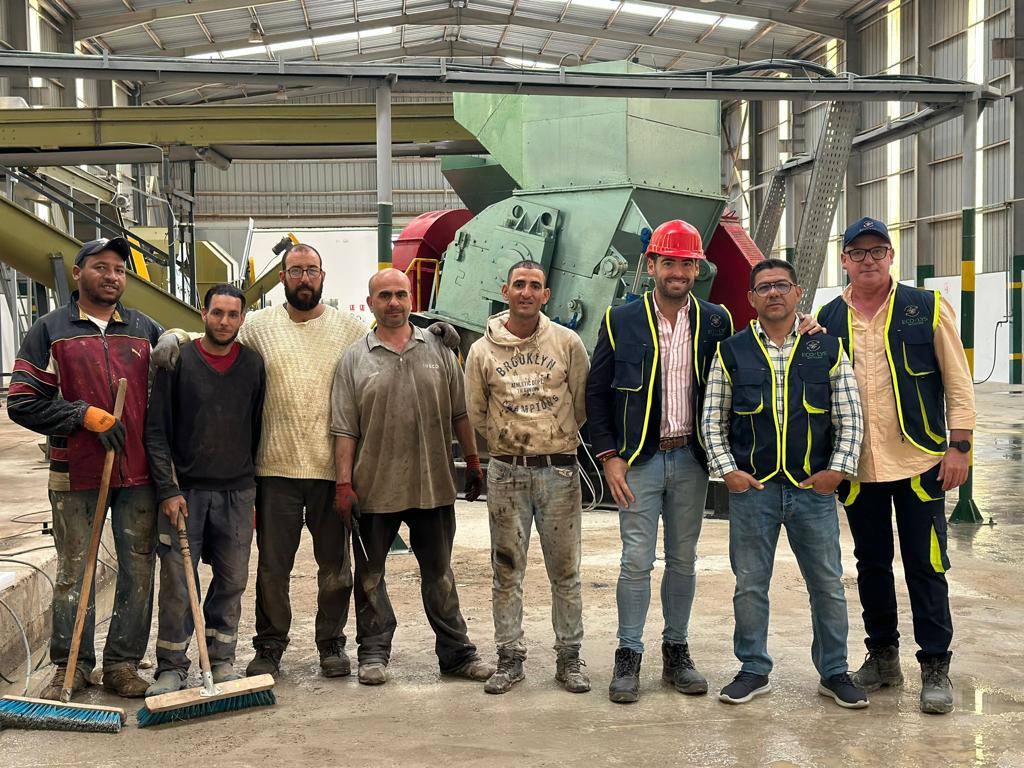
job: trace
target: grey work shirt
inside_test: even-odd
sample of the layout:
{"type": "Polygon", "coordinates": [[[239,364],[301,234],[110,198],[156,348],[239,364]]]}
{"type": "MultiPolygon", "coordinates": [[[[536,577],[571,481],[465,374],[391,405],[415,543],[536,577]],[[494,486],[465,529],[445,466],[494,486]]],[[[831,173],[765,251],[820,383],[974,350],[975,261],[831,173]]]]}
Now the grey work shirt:
{"type": "Polygon", "coordinates": [[[434,335],[413,326],[412,337],[399,354],[382,344],[373,330],[346,350],[336,368],[331,398],[332,414],[331,434],[357,440],[353,482],[361,513],[393,513],[415,508],[431,508],[453,504],[456,498],[451,449],[454,421],[467,415],[463,374],[452,352],[434,335]]]}

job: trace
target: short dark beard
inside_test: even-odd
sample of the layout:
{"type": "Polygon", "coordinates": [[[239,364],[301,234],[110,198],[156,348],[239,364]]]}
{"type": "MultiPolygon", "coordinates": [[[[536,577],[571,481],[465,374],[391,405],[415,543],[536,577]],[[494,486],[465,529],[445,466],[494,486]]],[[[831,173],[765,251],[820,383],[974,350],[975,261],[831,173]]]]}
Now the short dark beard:
{"type": "Polygon", "coordinates": [[[284,288],[287,302],[295,309],[303,312],[312,310],[320,303],[322,294],[323,287],[322,284],[318,289],[311,286],[312,294],[309,300],[305,300],[299,297],[298,290],[302,287],[301,285],[292,292],[286,284],[284,288]]]}
{"type": "Polygon", "coordinates": [[[115,307],[120,298],[120,294],[112,300],[109,300],[94,293],[82,284],[79,284],[79,292],[84,295],[89,302],[97,305],[115,307]]]}
{"type": "Polygon", "coordinates": [[[216,339],[216,338],[207,326],[205,333],[205,340],[207,341],[211,348],[228,348],[236,341],[238,334],[237,330],[228,341],[223,343],[216,339]]]}

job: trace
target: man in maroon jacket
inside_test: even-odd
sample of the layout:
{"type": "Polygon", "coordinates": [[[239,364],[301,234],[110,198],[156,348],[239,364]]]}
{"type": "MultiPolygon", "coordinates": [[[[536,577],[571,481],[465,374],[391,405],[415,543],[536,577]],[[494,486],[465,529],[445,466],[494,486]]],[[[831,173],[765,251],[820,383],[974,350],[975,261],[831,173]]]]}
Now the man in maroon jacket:
{"type": "MultiPolygon", "coordinates": [[[[123,238],[92,240],[77,254],[72,274],[78,288],[67,305],[42,316],[27,333],[16,360],[8,398],[8,411],[13,422],[50,437],[50,495],[58,570],[53,596],[50,656],[57,669],[51,685],[41,694],[46,698],[59,698],[67,662],[88,542],[106,450],[117,450],[109,500],[118,566],[113,612],[103,656],[103,685],[107,690],[125,697],[143,697],[149,684],[136,673],[147,646],[152,612],[156,528],[156,504],[143,442],[148,393],[149,356],[162,329],[145,314],[124,308],[119,301],[125,287],[130,246],[123,238]],[[129,384],[121,421],[112,417],[117,381],[124,377],[129,384]]],[[[85,687],[96,660],[93,643],[94,611],[89,611],[73,687],[75,691],[85,687]]]]}

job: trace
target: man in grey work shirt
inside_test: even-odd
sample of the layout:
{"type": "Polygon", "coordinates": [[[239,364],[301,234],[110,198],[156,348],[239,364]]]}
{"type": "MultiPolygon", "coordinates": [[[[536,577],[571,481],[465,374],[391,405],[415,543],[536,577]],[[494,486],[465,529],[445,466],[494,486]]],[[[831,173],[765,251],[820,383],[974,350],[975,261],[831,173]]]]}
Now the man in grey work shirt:
{"type": "Polygon", "coordinates": [[[331,433],[335,435],[336,485],[335,509],[349,528],[356,516],[361,541],[354,545],[359,682],[370,685],[386,683],[392,640],[397,624],[384,581],[386,557],[402,521],[409,527],[410,543],[420,568],[422,598],[427,618],[436,636],[435,648],[442,673],[484,682],[495,668],[480,659],[467,634],[450,563],[456,524],[454,508],[456,489],[453,480],[451,446],[453,431],[467,460],[467,499],[478,497],[482,480],[474,433],[467,416],[462,372],[453,354],[435,336],[409,324],[411,303],[409,279],[399,270],[385,269],[370,278],[368,301],[378,326],[345,352],[337,367],[333,384],[331,433]]]}

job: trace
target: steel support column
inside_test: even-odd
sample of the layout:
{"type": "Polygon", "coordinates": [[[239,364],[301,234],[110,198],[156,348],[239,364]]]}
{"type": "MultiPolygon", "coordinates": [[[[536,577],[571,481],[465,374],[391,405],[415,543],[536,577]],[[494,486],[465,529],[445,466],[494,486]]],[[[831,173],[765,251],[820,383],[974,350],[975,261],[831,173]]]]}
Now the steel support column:
{"type": "Polygon", "coordinates": [[[1024,270],[1024,201],[1024,162],[1021,158],[1024,154],[1024,0],[1017,0],[1014,5],[1014,27],[1015,31],[1013,69],[1013,84],[1015,91],[1012,97],[1013,123],[1013,132],[1011,140],[1011,156],[1015,159],[1013,165],[1013,201],[1011,210],[1013,221],[1013,230],[1011,269],[1008,281],[1011,287],[1010,354],[1010,384],[1024,383],[1024,316],[1022,305],[1022,274],[1024,270]]]}
{"type": "Polygon", "coordinates": [[[391,244],[393,203],[392,194],[392,163],[391,148],[392,144],[391,115],[392,110],[390,84],[376,86],[376,128],[377,158],[376,163],[378,198],[378,264],[381,269],[391,266],[392,258],[391,244]]]}
{"type": "MultiPolygon", "coordinates": [[[[916,263],[915,284],[923,289],[925,280],[935,275],[932,224],[929,218],[934,212],[934,185],[931,162],[933,158],[933,130],[927,129],[917,134],[915,145],[916,154],[914,172],[916,209],[915,242],[916,263]]],[[[915,18],[915,53],[917,74],[924,76],[933,74],[932,54],[933,22],[936,11],[935,0],[917,0],[915,18]]]]}
{"type": "MultiPolygon", "coordinates": [[[[965,104],[963,118],[962,161],[962,251],[961,274],[961,335],[972,377],[974,372],[975,277],[975,229],[976,197],[975,193],[977,153],[976,149],[977,127],[979,111],[977,100],[965,104]]],[[[970,456],[971,464],[966,482],[959,488],[959,499],[950,518],[950,523],[983,523],[983,518],[973,498],[973,451],[970,456]]]]}
{"type": "MultiPolygon", "coordinates": [[[[841,230],[864,215],[859,187],[863,174],[861,153],[853,150],[848,161],[845,181],[843,221],[841,223],[841,230]]],[[[844,45],[846,50],[846,70],[850,72],[861,73],[863,69],[862,54],[860,36],[853,21],[849,21],[847,25],[847,33],[844,45]]]]}

